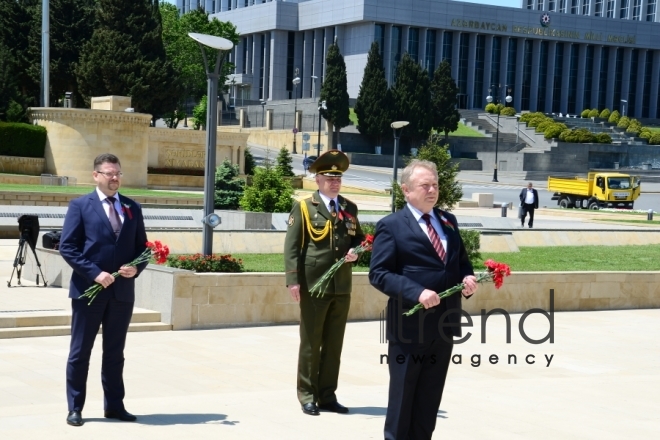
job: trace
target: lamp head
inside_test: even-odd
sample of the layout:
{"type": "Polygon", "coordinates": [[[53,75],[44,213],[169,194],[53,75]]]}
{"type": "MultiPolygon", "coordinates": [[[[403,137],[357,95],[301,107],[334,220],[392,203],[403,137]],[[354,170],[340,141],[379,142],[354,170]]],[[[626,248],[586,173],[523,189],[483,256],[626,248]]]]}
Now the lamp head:
{"type": "Polygon", "coordinates": [[[201,221],[206,224],[214,228],[221,224],[221,219],[217,214],[213,213],[212,213],[208,215],[201,221]]]}
{"type": "Polygon", "coordinates": [[[505,99],[507,103],[511,103],[513,99],[510,95],[507,95],[505,99]]]}
{"type": "Polygon", "coordinates": [[[211,48],[225,51],[230,50],[234,47],[234,44],[230,41],[224,38],[210,35],[206,34],[194,33],[188,33],[189,37],[190,37],[199,43],[211,48]]]}
{"type": "Polygon", "coordinates": [[[489,103],[492,103],[493,99],[494,98],[490,95],[486,97],[486,101],[489,103]]]}
{"type": "Polygon", "coordinates": [[[409,121],[396,121],[391,123],[391,128],[395,129],[399,129],[409,125],[409,121]]]}
{"type": "Polygon", "coordinates": [[[301,78],[297,77],[293,79],[292,82],[294,85],[298,85],[300,83],[300,79],[301,78]]]}

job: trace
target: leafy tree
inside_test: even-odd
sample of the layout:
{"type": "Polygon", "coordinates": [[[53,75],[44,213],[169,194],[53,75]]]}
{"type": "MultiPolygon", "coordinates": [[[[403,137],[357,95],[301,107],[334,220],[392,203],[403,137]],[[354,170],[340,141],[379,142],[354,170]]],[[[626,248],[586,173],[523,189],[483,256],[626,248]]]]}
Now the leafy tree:
{"type": "Polygon", "coordinates": [[[382,145],[382,136],[389,131],[391,123],[393,119],[392,108],[392,100],[385,74],[383,67],[383,61],[380,55],[378,43],[373,41],[369,53],[368,58],[359,92],[354,110],[359,122],[358,129],[360,133],[370,138],[374,141],[376,146],[382,145]]]}
{"type": "Polygon", "coordinates": [[[250,148],[246,146],[244,154],[244,171],[246,175],[254,175],[256,164],[254,157],[251,152],[250,148]]]}
{"type": "Polygon", "coordinates": [[[320,100],[326,102],[327,110],[322,110],[322,116],[334,126],[336,143],[340,145],[340,129],[348,125],[350,121],[349,98],[347,90],[347,82],[346,67],[343,56],[341,54],[338,45],[335,43],[329,47],[326,59],[326,75],[321,89],[320,100]]]}
{"type": "Polygon", "coordinates": [[[247,211],[256,212],[290,212],[293,205],[293,197],[294,191],[288,179],[284,176],[275,168],[268,164],[265,168],[261,167],[257,168],[253,179],[252,186],[247,187],[240,203],[241,208],[247,211]]]}
{"type": "Polygon", "coordinates": [[[11,102],[15,102],[15,100],[19,94],[18,88],[16,82],[15,76],[16,68],[16,61],[8,47],[6,47],[0,40],[0,120],[7,120],[7,111],[11,102]]]}
{"type": "MultiPolygon", "coordinates": [[[[452,164],[447,145],[443,146],[441,137],[437,134],[431,134],[425,144],[421,146],[415,159],[426,160],[435,163],[438,171],[439,196],[436,206],[442,209],[449,210],[460,201],[463,195],[462,188],[457,179],[459,169],[458,164],[452,164]]],[[[402,192],[397,182],[394,182],[393,189],[395,192],[395,205],[397,210],[400,210],[406,203],[402,192]]],[[[407,160],[408,165],[413,159],[412,157],[407,160]]]]}
{"type": "Polygon", "coordinates": [[[214,207],[217,209],[234,210],[238,209],[241,197],[243,196],[245,183],[242,179],[238,178],[239,174],[239,170],[237,165],[232,165],[227,159],[216,169],[215,178],[215,188],[214,207]]]}
{"type": "Polygon", "coordinates": [[[280,150],[276,161],[277,161],[276,169],[281,175],[287,177],[291,177],[295,176],[292,165],[292,159],[291,155],[286,147],[282,147],[280,150]]]}
{"type": "Polygon", "coordinates": [[[206,125],[207,109],[207,97],[205,94],[201,99],[197,106],[193,110],[193,116],[194,120],[193,127],[196,131],[200,129],[204,130],[206,125]]]}
{"type": "MultiPolygon", "coordinates": [[[[457,110],[459,89],[451,75],[451,67],[447,60],[443,60],[435,70],[431,84],[431,103],[432,125],[438,132],[444,132],[445,136],[445,142],[448,142],[449,133],[456,131],[460,120],[460,112],[457,110]]],[[[488,105],[485,110],[488,111],[488,105]]]]}
{"type": "MultiPolygon", "coordinates": [[[[12,55],[13,73],[15,84],[21,96],[17,99],[26,104],[38,103],[39,91],[39,82],[35,82],[29,74],[30,66],[36,63],[40,64],[40,57],[33,58],[34,51],[29,49],[30,41],[28,37],[32,31],[36,31],[37,19],[40,33],[41,19],[36,12],[39,1],[31,0],[0,0],[0,46],[4,45],[12,55]]],[[[1,55],[0,60],[4,59],[6,55],[1,55]]],[[[7,105],[8,101],[3,104],[7,105]]]]}
{"type": "Polygon", "coordinates": [[[403,130],[402,135],[410,138],[413,148],[427,138],[432,127],[431,110],[431,101],[429,92],[430,84],[428,73],[406,53],[405,53],[397,69],[395,83],[391,89],[396,113],[396,120],[409,121],[409,125],[403,130]]]}
{"type": "Polygon", "coordinates": [[[123,95],[132,97],[132,104],[136,111],[151,113],[155,120],[175,107],[180,95],[178,81],[171,63],[167,61],[161,34],[161,17],[157,0],[96,0],[95,28],[92,37],[83,47],[76,73],[81,94],[88,102],[93,96],[116,95],[123,95]]]}

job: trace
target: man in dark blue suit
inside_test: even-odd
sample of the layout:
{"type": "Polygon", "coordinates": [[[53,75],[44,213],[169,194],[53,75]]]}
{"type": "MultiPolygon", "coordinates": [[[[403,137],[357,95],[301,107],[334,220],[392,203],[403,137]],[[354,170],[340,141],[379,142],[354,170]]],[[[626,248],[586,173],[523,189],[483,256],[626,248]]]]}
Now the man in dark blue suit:
{"type": "Polygon", "coordinates": [[[92,193],[71,201],[65,218],[60,245],[60,254],[73,269],[70,285],[69,296],[72,300],[72,318],[70,351],[66,372],[68,409],[67,424],[80,427],[83,423],[82,412],[86,396],[86,385],[91,352],[99,327],[103,328],[102,382],[104,393],[104,417],[134,422],[137,418],[126,411],[123,402],[125,393],[123,384],[124,348],[129,324],[132,316],[134,301],[134,278],[146,267],[146,263],[136,267],[124,266],[145,252],[147,239],[141,207],[135,201],[118,194],[122,174],[119,159],[111,154],[102,154],[95,158],[93,176],[97,186],[92,193]],[[89,298],[77,299],[96,282],[104,287],[89,306],[89,298]],[[118,272],[119,276],[115,278],[112,272],[118,272]]]}
{"type": "Polygon", "coordinates": [[[387,308],[388,363],[390,375],[388,406],[385,424],[385,440],[414,440],[431,439],[435,426],[453,346],[453,336],[461,336],[461,296],[456,294],[441,301],[437,294],[460,283],[465,282],[464,296],[468,297],[476,291],[477,283],[458,229],[456,217],[435,207],[438,199],[438,177],[436,165],[428,161],[413,160],[403,171],[401,187],[407,201],[407,207],[378,221],[372,253],[369,277],[372,285],[390,297],[387,308]],[[425,309],[409,317],[402,316],[404,312],[418,303],[422,303],[425,309]]]}

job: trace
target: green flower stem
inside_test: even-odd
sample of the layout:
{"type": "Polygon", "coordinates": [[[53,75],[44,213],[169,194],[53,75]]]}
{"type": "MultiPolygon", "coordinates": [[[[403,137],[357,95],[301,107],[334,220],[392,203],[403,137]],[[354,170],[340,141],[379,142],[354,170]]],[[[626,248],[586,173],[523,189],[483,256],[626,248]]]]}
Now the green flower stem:
{"type": "MultiPolygon", "coordinates": [[[[323,297],[326,289],[330,281],[334,275],[339,269],[346,261],[346,257],[342,257],[324,274],[310,290],[310,294],[315,295],[315,293],[317,297],[323,297]]],[[[359,255],[370,248],[370,246],[364,246],[360,245],[355,247],[353,251],[354,254],[359,255]]]]}

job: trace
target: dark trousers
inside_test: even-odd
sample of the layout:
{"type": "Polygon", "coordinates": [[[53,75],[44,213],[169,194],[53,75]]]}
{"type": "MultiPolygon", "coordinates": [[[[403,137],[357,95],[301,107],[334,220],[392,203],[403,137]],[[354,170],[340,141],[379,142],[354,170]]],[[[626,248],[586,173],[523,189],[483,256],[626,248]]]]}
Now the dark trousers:
{"type": "Polygon", "coordinates": [[[388,405],[385,423],[384,436],[385,440],[430,440],[435,427],[453,346],[452,338],[448,336],[447,341],[442,338],[419,344],[409,344],[389,342],[388,351],[388,362],[390,378],[388,405]]]}
{"type": "Polygon", "coordinates": [[[522,208],[523,208],[522,212],[521,223],[524,227],[524,223],[526,215],[529,214],[529,220],[528,224],[530,227],[533,226],[534,216],[535,206],[536,205],[532,204],[523,203],[522,208]]]}
{"type": "Polygon", "coordinates": [[[104,410],[119,411],[124,409],[123,400],[125,393],[123,380],[124,350],[128,327],[132,317],[134,302],[119,302],[107,292],[102,291],[88,307],[88,300],[72,299],[72,318],[70,350],[66,372],[68,411],[82,411],[86,397],[86,385],[90,358],[95,339],[101,325],[103,329],[102,337],[103,341],[102,370],[101,374],[104,393],[104,410]]]}
{"type": "Polygon", "coordinates": [[[301,312],[300,335],[301,340],[299,351],[297,389],[298,399],[302,405],[316,402],[321,405],[332,403],[338,401],[335,392],[338,386],[338,379],[341,355],[347,318],[350,305],[350,294],[327,294],[320,298],[312,297],[309,293],[301,292],[300,308],[301,312]]]}

